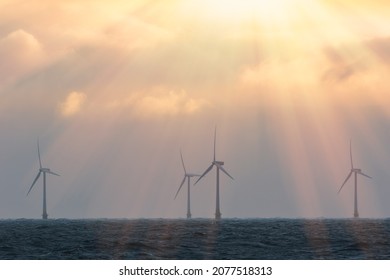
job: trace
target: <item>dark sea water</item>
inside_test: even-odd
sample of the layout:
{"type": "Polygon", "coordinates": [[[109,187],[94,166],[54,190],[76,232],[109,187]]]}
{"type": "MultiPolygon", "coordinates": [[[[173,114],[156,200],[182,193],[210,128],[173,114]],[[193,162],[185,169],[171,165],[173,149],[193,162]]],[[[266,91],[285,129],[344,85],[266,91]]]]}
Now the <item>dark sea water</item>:
{"type": "Polygon", "coordinates": [[[103,219],[92,220],[0,220],[0,259],[45,259],[115,259],[209,259],[290,259],[294,260],[305,259],[390,259],[390,219],[248,219],[225,219],[217,222],[209,219],[176,220],[162,219],[118,220],[103,219]]]}

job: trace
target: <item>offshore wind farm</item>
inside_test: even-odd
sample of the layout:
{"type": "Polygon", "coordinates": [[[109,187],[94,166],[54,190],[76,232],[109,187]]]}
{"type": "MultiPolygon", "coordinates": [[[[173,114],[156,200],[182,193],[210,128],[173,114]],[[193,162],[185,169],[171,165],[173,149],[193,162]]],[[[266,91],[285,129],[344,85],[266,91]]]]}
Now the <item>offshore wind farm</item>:
{"type": "Polygon", "coordinates": [[[0,258],[113,258],[200,258],[285,258],[388,259],[389,246],[390,188],[390,82],[390,6],[382,1],[322,0],[228,0],[138,1],[6,1],[0,3],[0,252],[0,258]]]}
{"type": "Polygon", "coordinates": [[[211,165],[200,175],[187,172],[182,153],[180,150],[180,159],[185,176],[175,194],[175,200],[187,180],[187,219],[55,219],[49,220],[46,208],[46,173],[60,176],[42,165],[39,140],[37,144],[39,171],[28,191],[27,196],[43,173],[43,221],[32,219],[14,219],[0,220],[0,235],[5,242],[0,242],[0,259],[58,259],[214,259],[372,259],[390,259],[389,248],[386,241],[389,237],[390,223],[388,219],[359,219],[357,207],[357,183],[356,178],[358,174],[370,178],[353,164],[352,142],[350,142],[350,156],[351,170],[341,187],[339,193],[351,176],[355,173],[354,219],[304,218],[289,219],[281,218],[221,219],[219,188],[219,169],[231,179],[234,178],[223,168],[224,162],[218,161],[216,156],[217,140],[217,128],[214,132],[213,159],[211,165]],[[216,210],[214,219],[200,218],[191,219],[191,177],[199,177],[195,184],[212,170],[215,165],[217,170],[216,191],[216,210]],[[111,240],[121,240],[118,244],[111,240]]]}

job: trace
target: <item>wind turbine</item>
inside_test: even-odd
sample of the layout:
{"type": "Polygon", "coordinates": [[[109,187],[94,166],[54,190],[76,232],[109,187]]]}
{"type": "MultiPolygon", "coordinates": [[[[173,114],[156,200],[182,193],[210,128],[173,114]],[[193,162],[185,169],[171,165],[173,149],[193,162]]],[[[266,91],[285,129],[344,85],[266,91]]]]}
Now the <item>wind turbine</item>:
{"type": "Polygon", "coordinates": [[[198,179],[195,183],[196,185],[214,166],[217,168],[216,173],[216,206],[215,219],[217,220],[221,219],[220,205],[219,184],[219,172],[220,170],[233,180],[235,179],[230,175],[229,175],[227,171],[223,168],[224,162],[216,160],[216,129],[215,127],[214,142],[214,155],[213,160],[211,164],[206,170],[198,179]]]}
{"type": "Polygon", "coordinates": [[[51,175],[61,176],[58,174],[53,172],[48,168],[43,168],[42,165],[40,154],[39,143],[39,139],[37,142],[38,152],[38,156],[39,160],[40,168],[37,175],[32,184],[27,194],[27,196],[28,196],[30,192],[42,173],[43,173],[43,210],[42,217],[43,219],[47,219],[48,216],[46,208],[46,173],[53,174],[51,175]]]}
{"type": "Polygon", "coordinates": [[[371,179],[373,178],[369,176],[361,171],[361,169],[355,168],[354,167],[353,163],[352,150],[352,146],[350,141],[350,154],[351,166],[351,170],[347,177],[340,188],[338,192],[339,193],[354,172],[354,218],[359,218],[358,207],[357,188],[357,175],[359,174],[371,179]]]}
{"type": "Polygon", "coordinates": [[[184,177],[178,189],[174,199],[176,199],[177,196],[179,192],[184,184],[186,179],[187,179],[188,183],[187,196],[187,218],[191,218],[190,203],[190,181],[191,177],[199,177],[200,175],[189,173],[187,173],[184,162],[183,157],[181,151],[180,152],[182,164],[184,171],[184,177]]]}

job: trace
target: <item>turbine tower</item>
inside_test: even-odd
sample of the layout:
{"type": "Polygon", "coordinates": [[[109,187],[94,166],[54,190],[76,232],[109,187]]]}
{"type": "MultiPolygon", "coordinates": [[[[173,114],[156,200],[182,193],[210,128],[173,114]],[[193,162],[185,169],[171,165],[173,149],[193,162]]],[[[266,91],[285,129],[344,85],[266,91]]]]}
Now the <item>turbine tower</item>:
{"type": "Polygon", "coordinates": [[[42,165],[40,154],[39,143],[39,139],[37,142],[38,151],[38,155],[40,167],[38,173],[31,186],[27,194],[27,196],[28,196],[30,192],[42,173],[43,173],[43,209],[42,218],[47,220],[48,216],[46,208],[46,173],[52,174],[53,175],[60,176],[60,175],[53,172],[48,168],[43,168],[42,165]]]}
{"type": "Polygon", "coordinates": [[[196,185],[214,166],[217,168],[216,171],[216,204],[215,219],[217,220],[221,219],[220,205],[219,178],[219,172],[220,170],[233,180],[235,179],[223,168],[224,162],[216,160],[216,129],[215,127],[214,142],[214,155],[213,160],[211,164],[206,170],[198,179],[195,183],[196,185]]]}
{"type": "Polygon", "coordinates": [[[340,188],[338,192],[339,193],[351,176],[353,173],[354,175],[354,218],[358,218],[359,217],[358,208],[358,200],[357,195],[358,197],[357,186],[357,175],[359,174],[371,179],[373,178],[365,174],[360,170],[362,169],[354,168],[353,162],[352,151],[352,146],[350,141],[350,153],[351,169],[350,173],[348,175],[340,188]]]}
{"type": "Polygon", "coordinates": [[[183,157],[181,151],[180,152],[182,164],[184,171],[184,177],[178,189],[174,199],[176,199],[177,196],[185,182],[186,178],[188,183],[187,194],[187,218],[191,218],[190,201],[190,181],[191,177],[199,177],[200,175],[189,173],[187,173],[184,162],[183,157]]]}

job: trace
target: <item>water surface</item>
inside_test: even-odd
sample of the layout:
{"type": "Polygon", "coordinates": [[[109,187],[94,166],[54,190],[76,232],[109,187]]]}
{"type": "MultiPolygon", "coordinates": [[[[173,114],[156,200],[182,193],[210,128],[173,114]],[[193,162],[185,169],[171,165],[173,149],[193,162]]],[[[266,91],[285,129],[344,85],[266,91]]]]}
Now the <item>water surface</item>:
{"type": "Polygon", "coordinates": [[[0,220],[0,259],[115,259],[237,259],[386,259],[390,259],[390,219],[224,219],[218,222],[210,219],[146,219],[124,220],[107,219],[87,220],[0,220]]]}

